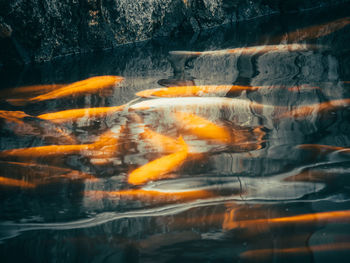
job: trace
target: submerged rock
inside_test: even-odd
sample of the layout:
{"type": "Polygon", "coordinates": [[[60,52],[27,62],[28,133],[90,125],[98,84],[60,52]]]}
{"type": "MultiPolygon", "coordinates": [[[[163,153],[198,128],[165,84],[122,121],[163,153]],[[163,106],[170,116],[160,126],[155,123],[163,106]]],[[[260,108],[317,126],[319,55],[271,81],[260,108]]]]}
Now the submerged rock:
{"type": "Polygon", "coordinates": [[[227,23],[231,23],[280,12],[295,11],[348,1],[349,0],[295,1],[269,0],[142,0],[135,1],[125,0],[105,0],[101,1],[95,0],[35,0],[29,1],[18,0],[14,1],[1,1],[0,6],[0,64],[26,64],[32,62],[41,62],[48,61],[56,57],[105,49],[112,48],[123,44],[146,40],[152,38],[179,34],[185,32],[198,32],[205,29],[227,23]]]}

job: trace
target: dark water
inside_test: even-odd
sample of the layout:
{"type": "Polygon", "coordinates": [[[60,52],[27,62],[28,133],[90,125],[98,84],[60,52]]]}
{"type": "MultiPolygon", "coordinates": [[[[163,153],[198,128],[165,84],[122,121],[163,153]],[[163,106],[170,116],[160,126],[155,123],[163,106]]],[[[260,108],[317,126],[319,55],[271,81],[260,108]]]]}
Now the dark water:
{"type": "Polygon", "coordinates": [[[347,262],[350,255],[350,21],[348,5],[332,10],[317,10],[285,16],[276,16],[214,29],[197,35],[185,35],[124,47],[119,50],[66,59],[22,69],[2,69],[0,159],[0,254],[2,262],[322,262],[347,262]],[[113,88],[42,100],[31,98],[61,87],[50,87],[27,94],[14,88],[35,85],[68,84],[101,75],[123,76],[124,80],[113,88]],[[196,92],[197,97],[185,97],[184,92],[174,98],[139,98],[134,94],[143,90],[176,86],[179,94],[183,85],[215,85],[207,91],[196,92]],[[42,114],[86,108],[83,116],[77,117],[72,113],[50,120],[43,118],[42,114]],[[125,106],[102,115],[95,115],[90,108],[120,106],[125,106]],[[240,85],[241,91],[231,89],[231,85],[240,85]],[[209,51],[202,53],[192,53],[188,51],[209,51]]]}

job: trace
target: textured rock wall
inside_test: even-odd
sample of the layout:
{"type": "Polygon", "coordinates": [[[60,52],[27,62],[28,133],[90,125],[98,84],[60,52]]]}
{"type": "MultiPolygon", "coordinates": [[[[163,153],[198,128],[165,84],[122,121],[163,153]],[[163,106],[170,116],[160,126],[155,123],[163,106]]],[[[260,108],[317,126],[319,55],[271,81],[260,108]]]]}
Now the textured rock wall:
{"type": "Polygon", "coordinates": [[[39,62],[48,61],[56,57],[115,47],[119,45],[162,36],[175,35],[186,31],[193,32],[227,23],[250,19],[278,12],[286,12],[349,1],[349,0],[297,0],[291,1],[275,0],[136,0],[21,0],[7,1],[8,0],[0,0],[0,64],[24,64],[32,62],[39,62]]]}

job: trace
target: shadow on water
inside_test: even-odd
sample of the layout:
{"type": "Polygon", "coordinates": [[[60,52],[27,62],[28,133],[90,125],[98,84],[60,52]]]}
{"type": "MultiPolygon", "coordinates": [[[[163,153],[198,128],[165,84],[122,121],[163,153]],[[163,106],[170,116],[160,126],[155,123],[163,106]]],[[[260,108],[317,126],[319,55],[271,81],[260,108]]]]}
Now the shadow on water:
{"type": "Polygon", "coordinates": [[[349,257],[350,191],[350,111],[350,80],[349,63],[350,19],[346,11],[349,5],[332,10],[318,10],[283,16],[274,16],[209,30],[197,35],[185,35],[124,46],[117,50],[55,60],[48,64],[34,65],[21,69],[9,68],[1,70],[2,86],[0,92],[0,256],[7,262],[176,262],[193,262],[204,260],[211,262],[343,262],[349,257]]]}

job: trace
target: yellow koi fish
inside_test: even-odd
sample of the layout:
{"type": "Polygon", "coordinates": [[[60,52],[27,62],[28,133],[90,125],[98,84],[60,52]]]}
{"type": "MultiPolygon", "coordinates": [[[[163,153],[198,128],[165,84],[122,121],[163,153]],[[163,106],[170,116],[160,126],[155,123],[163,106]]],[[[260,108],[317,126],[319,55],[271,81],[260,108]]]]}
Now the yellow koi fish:
{"type": "Polygon", "coordinates": [[[140,135],[141,139],[149,143],[152,147],[156,148],[159,152],[176,152],[181,150],[183,146],[179,143],[179,141],[175,139],[168,136],[163,135],[152,130],[146,127],[144,127],[143,131],[140,135]]]}
{"type": "Polygon", "coordinates": [[[47,100],[63,98],[69,96],[75,95],[79,95],[96,92],[98,90],[106,88],[112,87],[123,80],[123,78],[118,76],[96,76],[98,77],[93,77],[67,85],[63,87],[45,94],[34,97],[27,100],[17,99],[12,99],[6,100],[11,104],[20,106],[25,104],[29,102],[33,103],[34,102],[44,101],[47,100]]]}
{"type": "Polygon", "coordinates": [[[177,124],[179,125],[181,132],[189,133],[198,137],[201,139],[210,140],[222,143],[229,143],[231,140],[231,135],[226,128],[215,124],[208,120],[194,114],[185,112],[175,112],[173,115],[177,124]]]}
{"type": "Polygon", "coordinates": [[[128,183],[135,185],[140,185],[153,180],[158,180],[173,177],[173,175],[169,175],[169,173],[177,169],[184,163],[187,158],[188,154],[188,146],[180,136],[179,141],[183,148],[179,151],[152,161],[138,168],[130,173],[128,177],[128,183]]]}
{"type": "Polygon", "coordinates": [[[36,185],[22,180],[13,179],[4,177],[0,177],[0,186],[18,187],[25,188],[32,188],[36,187],[36,185]]]}
{"type": "Polygon", "coordinates": [[[125,109],[124,105],[121,106],[110,107],[106,107],[90,108],[68,110],[56,112],[43,114],[38,116],[37,117],[41,119],[49,120],[56,123],[64,123],[70,121],[76,121],[81,118],[100,118],[121,111],[125,109]]]}

